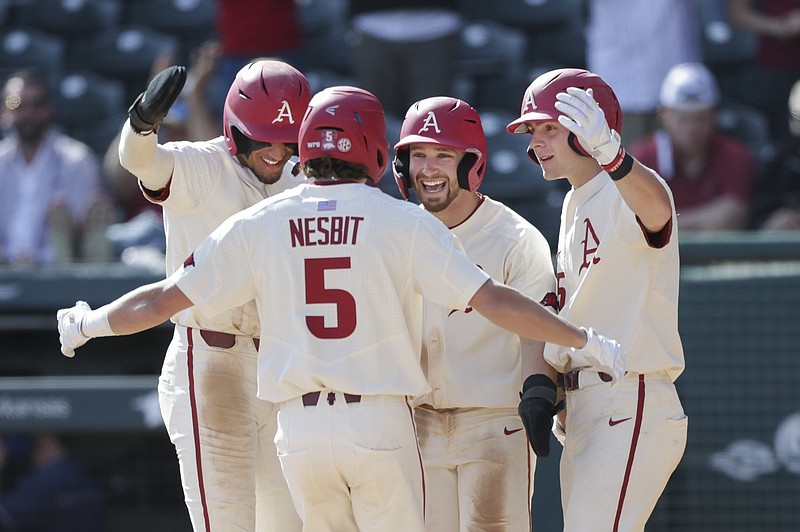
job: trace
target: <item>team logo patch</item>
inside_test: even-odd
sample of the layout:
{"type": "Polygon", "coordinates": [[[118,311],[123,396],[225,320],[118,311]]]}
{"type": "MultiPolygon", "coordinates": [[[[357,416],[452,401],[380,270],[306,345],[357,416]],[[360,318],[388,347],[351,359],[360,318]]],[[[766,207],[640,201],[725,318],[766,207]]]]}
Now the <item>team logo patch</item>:
{"type": "Polygon", "coordinates": [[[286,118],[291,125],[295,123],[292,113],[291,108],[287,100],[283,100],[277,114],[276,118],[272,121],[273,125],[276,122],[283,122],[286,118]]]}
{"type": "Polygon", "coordinates": [[[183,262],[183,267],[186,268],[190,266],[195,266],[195,261],[193,253],[183,262]]]}
{"type": "Polygon", "coordinates": [[[343,139],[339,139],[337,143],[337,147],[340,152],[347,152],[351,149],[352,145],[350,140],[347,138],[341,138],[343,139]]]}
{"type": "Polygon", "coordinates": [[[529,91],[526,95],[522,108],[522,115],[527,113],[532,112],[536,109],[536,104],[534,98],[533,91],[529,91]]]}
{"type": "Polygon", "coordinates": [[[441,129],[439,128],[437,119],[435,114],[433,111],[429,111],[426,116],[421,127],[418,131],[418,135],[424,132],[428,132],[431,128],[437,133],[441,133],[441,129]]]}

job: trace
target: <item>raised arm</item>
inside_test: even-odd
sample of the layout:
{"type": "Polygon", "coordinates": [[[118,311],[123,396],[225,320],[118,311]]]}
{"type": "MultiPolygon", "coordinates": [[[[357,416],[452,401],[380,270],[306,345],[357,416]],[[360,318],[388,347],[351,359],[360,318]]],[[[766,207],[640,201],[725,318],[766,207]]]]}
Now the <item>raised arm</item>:
{"type": "Polygon", "coordinates": [[[140,180],[147,189],[156,191],[165,187],[172,175],[174,167],[174,161],[172,153],[158,144],[157,130],[159,125],[180,93],[186,80],[185,67],[171,66],[158,74],[151,80],[145,92],[139,95],[128,111],[129,118],[122,129],[119,148],[120,163],[140,180]]]}
{"type": "Polygon", "coordinates": [[[586,90],[570,87],[567,92],[558,94],[555,107],[564,114],[558,118],[559,123],[575,134],[584,148],[591,153],[600,166],[610,175],[627,205],[636,215],[647,230],[652,233],[661,231],[672,218],[672,205],[667,191],[654,171],[640,163],[622,147],[618,132],[611,130],[603,112],[594,98],[591,89],[586,90]]]}

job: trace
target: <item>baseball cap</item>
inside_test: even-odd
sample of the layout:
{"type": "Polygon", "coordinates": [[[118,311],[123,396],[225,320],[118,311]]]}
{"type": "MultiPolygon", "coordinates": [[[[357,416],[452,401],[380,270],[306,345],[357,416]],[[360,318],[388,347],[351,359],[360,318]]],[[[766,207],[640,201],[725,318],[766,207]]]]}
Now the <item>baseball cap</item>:
{"type": "Polygon", "coordinates": [[[701,63],[683,63],[673,67],[667,74],[662,83],[660,94],[660,102],[663,107],[683,111],[699,110],[714,107],[719,103],[720,96],[717,81],[709,69],[701,63]]]}

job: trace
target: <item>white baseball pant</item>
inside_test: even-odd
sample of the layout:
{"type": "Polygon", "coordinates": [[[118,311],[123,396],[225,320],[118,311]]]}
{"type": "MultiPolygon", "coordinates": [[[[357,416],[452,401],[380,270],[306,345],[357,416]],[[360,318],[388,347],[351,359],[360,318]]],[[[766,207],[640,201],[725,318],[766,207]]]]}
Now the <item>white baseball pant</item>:
{"type": "Polygon", "coordinates": [[[642,531],[670,477],[682,458],[686,445],[688,422],[674,385],[665,373],[647,375],[630,373],[614,387],[598,378],[579,379],[589,384],[579,389],[567,392],[566,438],[560,466],[564,530],[572,532],[594,532],[600,530],[619,532],[633,532],[642,531]]]}
{"type": "Polygon", "coordinates": [[[414,427],[412,410],[404,396],[360,396],[324,391],[305,395],[281,404],[278,416],[278,430],[275,439],[281,464],[296,508],[303,521],[303,530],[309,532],[385,532],[389,531],[422,532],[424,528],[424,483],[422,465],[414,427]]]}
{"type": "Polygon", "coordinates": [[[531,530],[531,500],[533,493],[533,478],[536,462],[516,408],[460,408],[435,410],[427,404],[415,409],[415,416],[426,476],[426,492],[430,497],[426,506],[426,530],[462,532],[495,530],[526,532],[531,530]]]}
{"type": "Polygon", "coordinates": [[[185,500],[195,532],[246,531],[300,531],[301,523],[293,507],[287,485],[282,475],[273,440],[277,425],[277,409],[273,404],[256,398],[257,351],[253,337],[229,335],[176,326],[173,339],[167,351],[158,386],[162,417],[178,456],[185,500]],[[231,347],[221,347],[210,344],[227,345],[231,347]]]}

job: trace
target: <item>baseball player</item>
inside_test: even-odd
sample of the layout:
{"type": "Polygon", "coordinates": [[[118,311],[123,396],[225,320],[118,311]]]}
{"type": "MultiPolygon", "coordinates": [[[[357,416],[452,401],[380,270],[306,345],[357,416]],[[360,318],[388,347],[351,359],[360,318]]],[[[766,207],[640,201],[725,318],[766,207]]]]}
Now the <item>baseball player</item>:
{"type": "Polygon", "coordinates": [[[294,503],[307,531],[422,531],[424,527],[424,478],[409,401],[431,391],[420,365],[423,297],[448,308],[473,308],[498,324],[523,336],[567,346],[563,353],[576,363],[623,376],[625,354],[615,342],[564,321],[514,289],[495,282],[463,253],[454,236],[434,217],[415,206],[393,198],[374,187],[389,164],[382,105],[371,93],[352,87],[330,87],[313,96],[300,129],[300,158],[306,174],[317,179],[261,202],[230,218],[211,234],[171,277],[135,290],[94,311],[84,301],[57,313],[63,353],[70,355],[92,337],[131,333],[149,328],[193,305],[198,312],[211,315],[255,298],[261,325],[257,395],[280,406],[275,442],[294,503]]]}
{"type": "MultiPolygon", "coordinates": [[[[531,532],[531,503],[535,462],[518,415],[519,394],[525,376],[548,387],[555,399],[557,373],[543,358],[544,343],[527,340],[497,326],[468,308],[443,308],[426,302],[423,335],[422,364],[432,391],[414,411],[425,470],[427,492],[433,495],[427,505],[426,529],[432,531],[484,530],[502,522],[504,530],[531,532]]],[[[437,97],[421,100],[409,108],[402,126],[400,140],[395,146],[394,172],[402,196],[406,198],[411,187],[425,209],[444,223],[459,238],[467,255],[493,279],[514,288],[545,305],[555,306],[555,279],[549,245],[540,232],[515,212],[477,191],[483,179],[487,161],[486,141],[478,112],[463,100],[447,97],[437,97]]],[[[542,422],[543,446],[533,449],[545,456],[549,451],[552,403],[542,422]]]]}
{"type": "Polygon", "coordinates": [[[627,375],[612,388],[610,375],[577,365],[564,357],[562,347],[550,344],[545,347],[545,358],[562,374],[566,393],[566,419],[556,424],[557,433],[565,439],[561,463],[561,487],[565,530],[572,532],[607,530],[631,532],[641,531],[683,454],[687,435],[687,419],[673,383],[684,369],[684,357],[677,326],[679,263],[675,207],[668,187],[658,175],[626,153],[618,138],[622,126],[620,107],[611,87],[595,74],[579,69],[550,70],[533,81],[524,94],[520,117],[508,125],[508,132],[531,134],[528,155],[541,167],[546,180],[566,178],[572,186],[563,202],[556,271],[560,316],[570,321],[590,324],[602,333],[618,339],[628,354],[627,375]]]}
{"type": "MultiPolygon", "coordinates": [[[[273,442],[277,413],[271,405],[256,398],[256,366],[259,326],[255,304],[251,302],[208,316],[189,310],[170,316],[176,327],[162,369],[158,389],[163,419],[178,455],[186,505],[195,531],[238,530],[299,530],[301,523],[292,506],[273,442]]],[[[298,183],[301,177],[292,175],[299,125],[312,93],[306,78],[289,64],[272,60],[251,62],[240,70],[230,88],[223,112],[224,135],[208,141],[158,144],[156,130],[182,88],[186,76],[183,67],[171,67],[158,74],[129,110],[129,119],[122,129],[119,152],[121,164],[137,177],[146,198],[162,206],[167,246],[166,268],[168,275],[180,269],[183,261],[213,229],[233,214],[298,183]]]]}

